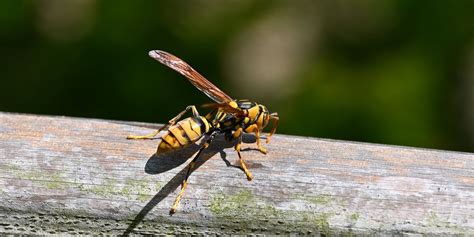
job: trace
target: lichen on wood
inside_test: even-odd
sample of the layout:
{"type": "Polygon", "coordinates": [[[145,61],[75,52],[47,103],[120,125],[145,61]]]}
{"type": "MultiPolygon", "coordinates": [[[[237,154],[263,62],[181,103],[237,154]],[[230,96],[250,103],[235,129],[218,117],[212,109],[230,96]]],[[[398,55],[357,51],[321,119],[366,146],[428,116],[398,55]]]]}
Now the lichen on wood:
{"type": "Polygon", "coordinates": [[[150,133],[158,125],[130,122],[0,113],[0,233],[45,235],[50,234],[244,234],[252,233],[273,234],[311,234],[364,235],[379,234],[474,235],[474,154],[280,135],[276,135],[266,147],[270,154],[264,155],[255,150],[255,139],[251,135],[244,137],[243,156],[255,179],[249,182],[241,170],[231,142],[226,142],[221,136],[204,152],[189,180],[189,186],[176,215],[169,216],[168,211],[178,191],[189,161],[199,148],[199,143],[169,154],[155,156],[157,140],[126,140],[126,135],[150,133]]]}

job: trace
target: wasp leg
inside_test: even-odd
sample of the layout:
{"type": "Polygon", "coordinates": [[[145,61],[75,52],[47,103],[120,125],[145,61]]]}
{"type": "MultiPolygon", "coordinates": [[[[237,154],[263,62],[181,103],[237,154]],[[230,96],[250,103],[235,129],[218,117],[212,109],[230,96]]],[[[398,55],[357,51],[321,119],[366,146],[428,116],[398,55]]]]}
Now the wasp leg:
{"type": "Polygon", "coordinates": [[[182,197],[187,186],[189,176],[194,167],[196,162],[203,150],[207,148],[213,140],[214,138],[217,134],[217,132],[213,132],[210,136],[206,141],[204,144],[190,163],[184,180],[183,181],[181,189],[178,195],[175,200],[173,205],[170,210],[170,215],[174,214],[176,211],[182,197]]]}
{"type": "Polygon", "coordinates": [[[127,136],[127,139],[151,139],[151,138],[156,136],[157,135],[163,130],[170,126],[173,126],[185,113],[191,109],[194,117],[199,116],[199,114],[195,106],[193,105],[189,105],[185,110],[181,112],[176,116],[168,122],[169,123],[161,127],[156,131],[150,134],[142,136],[131,135],[127,136]]]}
{"type": "Polygon", "coordinates": [[[266,143],[269,143],[270,141],[271,136],[274,134],[278,126],[278,124],[279,118],[278,113],[273,113],[269,115],[271,116],[270,117],[274,122],[274,124],[272,129],[269,134],[268,134],[266,139],[266,143]]]}
{"type": "Polygon", "coordinates": [[[260,138],[260,131],[259,127],[255,124],[251,125],[244,131],[251,133],[252,132],[256,133],[255,134],[258,150],[262,153],[265,154],[267,154],[267,150],[262,146],[260,138]]]}
{"type": "Polygon", "coordinates": [[[239,157],[240,164],[246,175],[248,180],[250,181],[253,179],[252,175],[248,169],[247,168],[243,160],[240,152],[242,140],[242,128],[238,128],[232,135],[234,139],[237,138],[238,140],[237,144],[234,147],[239,157]]]}

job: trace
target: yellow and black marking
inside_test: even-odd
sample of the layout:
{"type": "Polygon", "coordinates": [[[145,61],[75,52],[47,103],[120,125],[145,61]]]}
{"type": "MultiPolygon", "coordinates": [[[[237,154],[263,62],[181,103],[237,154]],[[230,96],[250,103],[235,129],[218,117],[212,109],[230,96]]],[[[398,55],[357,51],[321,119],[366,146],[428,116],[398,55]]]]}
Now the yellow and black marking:
{"type": "Polygon", "coordinates": [[[189,117],[180,121],[175,125],[171,126],[166,133],[162,136],[162,140],[158,145],[157,154],[163,153],[172,150],[178,149],[195,142],[201,138],[204,134],[208,133],[211,127],[206,118],[199,116],[194,117],[189,117]]]}
{"type": "Polygon", "coordinates": [[[175,213],[181,199],[188,184],[188,178],[194,166],[202,151],[208,147],[216,135],[224,133],[229,140],[237,139],[237,143],[234,148],[238,155],[240,164],[249,181],[253,179],[252,173],[248,169],[240,153],[240,149],[242,142],[242,132],[254,133],[256,139],[258,150],[265,155],[267,151],[262,145],[260,139],[260,134],[263,128],[267,126],[270,119],[275,121],[273,129],[267,136],[267,143],[275,131],[278,124],[278,114],[270,114],[265,106],[246,100],[233,100],[226,105],[240,112],[237,114],[230,113],[221,108],[216,108],[205,116],[200,116],[194,106],[188,106],[185,110],[169,121],[168,125],[164,126],[154,133],[144,136],[130,136],[127,138],[138,139],[146,139],[157,135],[160,131],[169,126],[168,130],[161,138],[156,153],[159,154],[178,149],[195,142],[205,135],[211,135],[204,144],[189,165],[185,178],[181,186],[181,190],[176,198],[169,214],[175,213]],[[194,116],[178,121],[187,110],[192,110],[194,116]]]}
{"type": "Polygon", "coordinates": [[[266,154],[266,149],[261,145],[260,136],[263,128],[267,126],[271,119],[274,125],[267,137],[265,142],[269,143],[271,137],[275,132],[278,125],[279,118],[277,113],[270,114],[267,108],[263,105],[247,100],[234,100],[229,96],[218,88],[181,59],[169,53],[159,50],[153,50],[149,52],[149,56],[183,75],[198,89],[204,93],[216,103],[205,106],[214,110],[205,116],[200,116],[195,106],[191,105],[172,119],[164,126],[153,133],[143,136],[128,136],[127,139],[151,139],[167,128],[169,128],[162,137],[157,149],[157,154],[173,150],[179,149],[200,139],[205,135],[209,135],[209,137],[189,165],[187,172],[180,191],[170,211],[171,214],[175,212],[187,186],[187,180],[194,166],[202,151],[208,147],[217,134],[224,134],[228,140],[237,139],[237,143],[235,149],[239,157],[240,164],[246,175],[248,180],[252,180],[252,175],[246,166],[241,155],[240,151],[242,140],[242,133],[254,133],[259,151],[266,154]],[[194,116],[179,120],[189,109],[194,116]]]}
{"type": "Polygon", "coordinates": [[[237,139],[237,143],[234,147],[238,155],[240,164],[249,182],[253,177],[245,163],[240,152],[243,132],[255,134],[257,146],[261,153],[266,154],[267,150],[261,144],[260,137],[262,129],[268,125],[270,119],[274,119],[274,126],[267,138],[267,144],[277,127],[279,118],[277,114],[270,114],[268,110],[265,106],[246,100],[233,100],[226,105],[240,113],[238,114],[227,112],[222,108],[216,108],[205,116],[200,116],[194,106],[189,106],[183,111],[172,119],[169,123],[153,133],[145,136],[130,136],[127,138],[138,139],[146,139],[157,135],[160,131],[169,126],[168,130],[161,138],[156,153],[159,154],[179,149],[197,141],[205,135],[210,135],[210,136],[190,163],[180,191],[170,211],[170,214],[175,213],[181,199],[187,186],[187,181],[190,174],[194,167],[196,161],[199,157],[202,151],[208,147],[216,135],[223,133],[230,140],[237,139]],[[185,112],[191,110],[194,116],[179,120],[185,112]]]}

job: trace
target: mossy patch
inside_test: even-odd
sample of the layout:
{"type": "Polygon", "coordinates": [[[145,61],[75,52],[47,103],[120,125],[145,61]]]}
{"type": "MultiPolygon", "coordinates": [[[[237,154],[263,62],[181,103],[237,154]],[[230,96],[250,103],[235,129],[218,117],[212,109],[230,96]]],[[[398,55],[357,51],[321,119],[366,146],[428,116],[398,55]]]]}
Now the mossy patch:
{"type": "Polygon", "coordinates": [[[253,195],[250,190],[244,190],[233,195],[225,195],[221,193],[214,196],[211,201],[210,210],[214,215],[219,216],[246,216],[250,215],[255,216],[276,217],[282,214],[272,206],[268,204],[261,200],[256,199],[253,195]]]}
{"type": "Polygon", "coordinates": [[[426,219],[425,219],[429,227],[440,228],[444,228],[454,230],[456,230],[456,232],[464,232],[466,231],[455,224],[452,223],[446,218],[439,217],[436,212],[431,211],[428,215],[426,219]]]}
{"type": "Polygon", "coordinates": [[[118,185],[116,182],[109,180],[99,185],[82,184],[77,187],[82,191],[92,193],[99,196],[109,198],[113,196],[119,196],[123,198],[137,200],[142,202],[147,200],[159,190],[162,186],[161,181],[155,184],[151,184],[146,180],[134,180],[130,179],[122,186],[118,185]]]}
{"type": "Polygon", "coordinates": [[[46,172],[35,170],[26,170],[19,167],[15,165],[7,165],[8,169],[16,178],[20,179],[29,180],[33,182],[39,183],[43,187],[50,189],[64,189],[70,186],[61,176],[59,172],[46,172]]]}
{"type": "Polygon", "coordinates": [[[353,214],[349,215],[348,220],[349,218],[349,221],[354,223],[357,222],[360,216],[359,213],[351,213],[353,214]]]}
{"type": "Polygon", "coordinates": [[[299,196],[299,199],[301,199],[312,203],[318,205],[325,205],[329,204],[333,201],[331,196],[329,195],[321,194],[323,195],[309,196],[299,196]]]}
{"type": "Polygon", "coordinates": [[[55,172],[57,173],[52,173],[49,177],[49,181],[44,181],[45,184],[47,188],[52,189],[63,189],[67,187],[68,186],[62,178],[59,173],[55,172]]]}
{"type": "Polygon", "coordinates": [[[149,199],[150,195],[152,192],[151,188],[149,188],[148,182],[144,181],[145,180],[140,180],[140,181],[136,183],[136,199],[143,202],[149,199]]]}
{"type": "MultiPolygon", "coordinates": [[[[210,210],[218,222],[226,221],[226,219],[239,220],[235,225],[240,229],[264,230],[263,223],[268,227],[270,226],[274,229],[280,229],[281,233],[301,232],[303,228],[311,233],[313,231],[317,231],[321,233],[327,234],[331,233],[330,223],[329,220],[335,214],[331,212],[313,212],[312,210],[304,211],[285,210],[277,209],[273,203],[265,201],[254,196],[250,190],[245,189],[237,193],[230,195],[226,195],[222,193],[217,194],[212,197],[210,206],[210,210]]],[[[312,201],[327,203],[331,201],[326,197],[321,197],[312,201]]]]}
{"type": "Polygon", "coordinates": [[[78,187],[80,191],[92,193],[98,196],[104,197],[108,198],[114,195],[114,191],[117,190],[114,188],[114,184],[112,181],[108,180],[106,183],[98,185],[82,184],[81,183],[78,187]]]}
{"type": "Polygon", "coordinates": [[[320,214],[316,215],[312,218],[314,218],[313,222],[315,223],[317,229],[321,232],[327,235],[330,233],[330,227],[328,219],[331,216],[333,215],[329,213],[322,213],[320,214]]]}

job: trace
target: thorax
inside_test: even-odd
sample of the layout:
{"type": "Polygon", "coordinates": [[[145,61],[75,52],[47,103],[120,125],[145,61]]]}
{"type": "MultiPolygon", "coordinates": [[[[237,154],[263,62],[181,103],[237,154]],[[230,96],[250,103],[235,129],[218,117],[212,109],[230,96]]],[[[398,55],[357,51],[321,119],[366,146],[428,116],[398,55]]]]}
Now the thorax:
{"type": "Polygon", "coordinates": [[[241,127],[245,130],[245,129],[253,124],[260,123],[259,118],[265,113],[269,114],[265,106],[259,104],[248,100],[235,100],[228,103],[232,107],[243,111],[244,116],[237,116],[231,113],[220,110],[216,110],[212,112],[206,117],[211,120],[214,125],[215,129],[218,129],[224,132],[228,131],[235,130],[241,127]]]}

